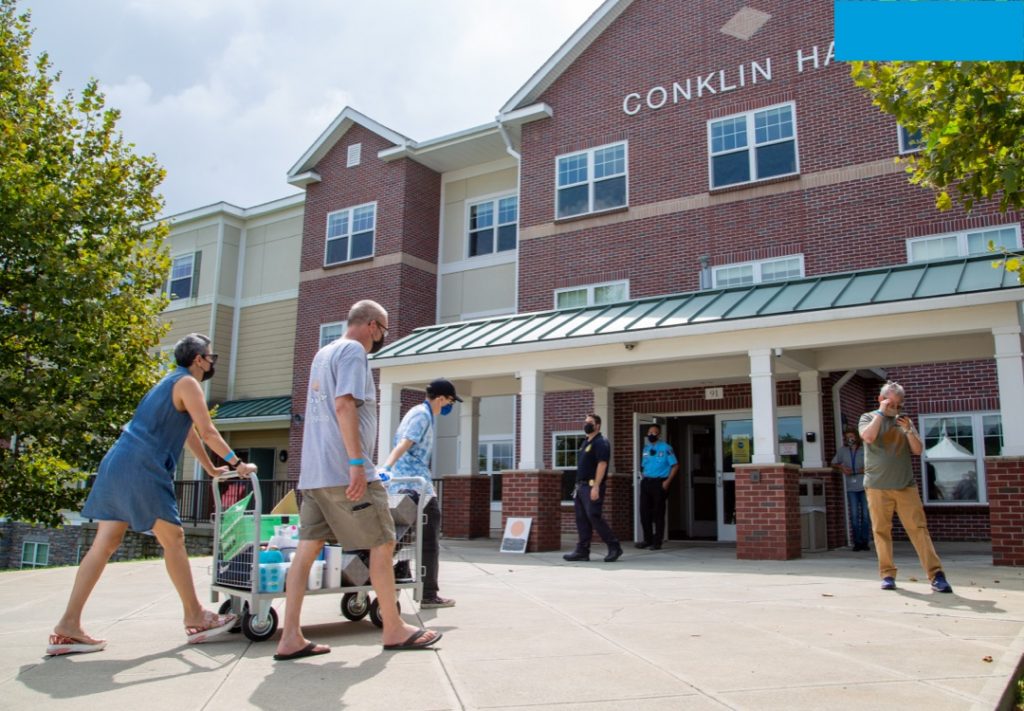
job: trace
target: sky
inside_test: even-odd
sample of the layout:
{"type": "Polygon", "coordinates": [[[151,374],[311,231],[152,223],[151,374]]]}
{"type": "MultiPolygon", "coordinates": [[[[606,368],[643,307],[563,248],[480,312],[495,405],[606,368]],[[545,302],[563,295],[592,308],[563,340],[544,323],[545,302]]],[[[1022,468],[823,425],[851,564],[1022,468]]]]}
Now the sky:
{"type": "Polygon", "coordinates": [[[601,0],[301,0],[19,0],[19,9],[32,11],[33,53],[48,52],[55,69],[62,72],[61,90],[78,92],[90,78],[97,78],[109,104],[123,112],[119,128],[140,154],[155,154],[168,173],[160,190],[165,199],[165,216],[224,201],[246,208],[298,192],[285,181],[288,170],[346,105],[419,142],[492,121],[500,108],[601,4],[601,0]]]}

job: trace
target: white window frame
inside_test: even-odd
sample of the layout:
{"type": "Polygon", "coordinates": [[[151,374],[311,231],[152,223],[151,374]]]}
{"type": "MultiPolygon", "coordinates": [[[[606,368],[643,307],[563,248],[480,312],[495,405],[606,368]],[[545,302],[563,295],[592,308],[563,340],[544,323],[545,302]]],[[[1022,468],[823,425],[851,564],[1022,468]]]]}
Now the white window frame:
{"type": "Polygon", "coordinates": [[[48,563],[49,555],[49,542],[23,541],[22,546],[22,551],[21,568],[31,568],[46,567],[50,564],[48,563]],[[40,546],[44,547],[45,555],[44,563],[38,563],[36,560],[38,556],[40,546]],[[30,559],[26,559],[26,553],[30,545],[32,548],[32,555],[30,559]]]}
{"type": "Polygon", "coordinates": [[[166,284],[165,293],[172,303],[179,302],[191,298],[195,290],[195,252],[188,252],[171,257],[171,267],[166,284]],[[188,294],[176,298],[172,295],[171,288],[172,281],[179,281],[185,278],[173,279],[174,267],[175,262],[186,258],[191,259],[188,294]]]}
{"type": "Polygon", "coordinates": [[[1000,411],[977,411],[973,412],[933,413],[918,415],[918,430],[922,436],[921,476],[922,482],[923,503],[928,506],[975,506],[988,505],[986,472],[984,460],[986,455],[984,447],[985,441],[983,422],[985,417],[1000,416],[1000,411]],[[928,485],[926,447],[924,440],[926,431],[925,420],[930,419],[957,418],[971,417],[972,434],[974,442],[974,454],[977,476],[978,502],[958,500],[931,500],[928,485]]]}
{"type": "Polygon", "coordinates": [[[517,255],[519,244],[519,227],[520,207],[518,194],[514,191],[484,196],[466,202],[465,221],[464,259],[472,260],[475,266],[477,260],[492,258],[502,255],[517,255]],[[491,228],[494,232],[493,251],[472,256],[470,247],[472,234],[471,226],[472,208],[486,203],[492,203],[494,214],[494,222],[491,228]],[[500,226],[507,226],[512,224],[515,226],[515,235],[516,243],[515,248],[497,251],[498,233],[500,226]],[[516,198],[516,218],[515,223],[508,222],[504,223],[499,223],[499,207],[501,201],[510,198],[516,198]]]}
{"type": "MultiPolygon", "coordinates": [[[[805,262],[803,253],[788,255],[780,257],[719,265],[712,267],[712,288],[732,288],[730,287],[720,287],[718,283],[719,279],[719,270],[730,268],[741,267],[749,265],[753,265],[753,281],[750,285],[765,283],[781,283],[781,281],[775,280],[765,282],[762,277],[762,270],[764,265],[785,260],[789,260],[795,258],[799,259],[800,269],[800,276],[795,278],[802,278],[806,275],[805,266],[805,262]]],[[[732,285],[735,286],[748,286],[746,285],[732,285]]]]}
{"type": "Polygon", "coordinates": [[[933,240],[946,239],[956,236],[957,242],[957,255],[953,257],[945,257],[941,259],[973,256],[988,253],[986,252],[978,252],[973,254],[968,251],[968,235],[996,230],[1011,229],[1015,230],[1015,250],[1020,250],[1022,245],[1021,226],[1018,222],[1000,225],[994,225],[982,228],[973,229],[942,233],[907,239],[906,244],[906,251],[907,263],[924,263],[937,260],[919,260],[915,262],[912,258],[912,245],[933,240]]]}
{"type": "Polygon", "coordinates": [[[325,267],[339,265],[371,259],[375,256],[376,240],[376,231],[378,220],[377,202],[373,201],[336,210],[327,213],[325,223],[325,243],[323,263],[325,267]],[[353,217],[356,210],[368,207],[373,207],[372,247],[369,254],[353,258],[351,255],[352,249],[353,225],[353,217]],[[348,237],[347,259],[332,262],[328,262],[328,255],[330,242],[341,238],[348,237]],[[347,222],[348,230],[346,234],[328,237],[332,216],[345,212],[349,213],[347,222]]]}
{"type": "MultiPolygon", "coordinates": [[[[560,154],[555,157],[554,176],[554,217],[555,221],[576,219],[590,215],[595,215],[617,210],[621,210],[629,207],[629,151],[628,140],[622,140],[582,150],[560,154]],[[597,151],[619,146],[623,146],[624,152],[624,170],[621,175],[624,179],[624,204],[598,210],[594,210],[594,188],[595,184],[594,169],[594,156],[597,151]],[[559,192],[563,189],[584,185],[588,185],[588,193],[587,210],[571,215],[559,216],[559,192]],[[563,186],[559,186],[559,166],[560,160],[586,154],[587,170],[587,178],[585,182],[579,182],[563,186]]],[[[620,174],[609,176],[604,176],[600,181],[618,178],[620,174]]]]}
{"type": "Polygon", "coordinates": [[[922,135],[921,141],[918,145],[914,146],[908,144],[911,133],[907,128],[897,123],[897,134],[899,155],[905,155],[915,153],[920,151],[924,148],[922,135]]]}
{"type": "MultiPolygon", "coordinates": [[[[557,443],[559,437],[575,437],[584,438],[587,436],[580,430],[572,430],[570,431],[553,431],[551,434],[551,467],[564,473],[577,467],[571,467],[559,466],[556,461],[557,443]]],[[[562,499],[562,505],[572,505],[572,499],[562,499]]],[[[561,491],[561,480],[558,487],[561,491]]]]}
{"type": "MultiPolygon", "coordinates": [[[[478,439],[478,447],[486,447],[486,455],[485,455],[487,466],[480,469],[480,473],[490,476],[496,474],[501,475],[505,470],[494,471],[493,467],[493,446],[496,444],[506,444],[511,446],[511,464],[509,469],[514,469],[516,464],[515,445],[515,437],[511,434],[505,435],[494,435],[480,436],[478,439]]],[[[492,511],[500,511],[502,502],[491,498],[490,502],[492,511]]],[[[493,485],[492,483],[491,495],[493,496],[493,485]]],[[[477,458],[479,463],[479,448],[477,458]]]]}
{"type": "Polygon", "coordinates": [[[708,158],[708,186],[711,191],[728,189],[800,174],[798,123],[795,101],[789,101],[758,108],[758,109],[713,118],[706,121],[706,146],[708,158]],[[757,178],[756,148],[789,141],[793,141],[794,159],[794,171],[762,178],[757,178]],[[755,115],[788,106],[791,111],[793,130],[792,138],[786,138],[769,141],[760,144],[756,143],[755,115]],[[713,158],[717,155],[738,152],[742,150],[747,150],[750,180],[716,186],[714,182],[714,163],[713,158]],[[732,149],[715,154],[712,147],[712,125],[730,119],[735,119],[741,116],[745,118],[748,141],[744,149],[732,149]]]}
{"type": "Polygon", "coordinates": [[[332,342],[337,338],[332,338],[331,340],[326,342],[324,341],[326,329],[336,326],[340,326],[341,335],[344,335],[347,327],[347,320],[343,320],[339,321],[321,324],[319,328],[319,348],[323,348],[328,343],[332,342]]]}
{"type": "MultiPolygon", "coordinates": [[[[554,290],[553,295],[553,305],[554,309],[559,310],[558,303],[558,298],[559,294],[586,290],[587,294],[587,303],[582,307],[563,307],[566,308],[582,308],[605,304],[595,304],[595,292],[597,288],[624,285],[626,293],[623,301],[629,300],[630,296],[630,285],[629,280],[615,280],[606,282],[562,288],[554,290]]],[[[610,303],[618,303],[616,302],[607,302],[610,303]]]]}

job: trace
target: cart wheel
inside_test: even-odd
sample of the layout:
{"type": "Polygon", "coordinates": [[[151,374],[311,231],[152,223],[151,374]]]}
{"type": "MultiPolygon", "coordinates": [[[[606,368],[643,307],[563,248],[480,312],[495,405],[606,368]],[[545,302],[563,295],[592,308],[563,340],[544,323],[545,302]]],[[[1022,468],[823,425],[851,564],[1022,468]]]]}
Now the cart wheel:
{"type": "Polygon", "coordinates": [[[370,609],[370,605],[368,600],[368,596],[363,595],[361,601],[359,593],[346,593],[341,600],[341,612],[344,617],[352,621],[358,621],[366,617],[370,609]]]}
{"type": "MultiPolygon", "coordinates": [[[[379,628],[383,628],[383,620],[380,614],[379,601],[376,597],[369,605],[369,616],[372,623],[379,628]]],[[[401,608],[400,601],[396,600],[396,605],[398,612],[401,612],[401,608]]]]}
{"type": "Polygon", "coordinates": [[[270,607],[267,619],[261,622],[257,621],[256,617],[247,610],[242,615],[241,627],[246,637],[252,641],[257,642],[265,641],[274,635],[278,626],[278,617],[275,609],[270,607]]]}
{"type": "MultiPolygon", "coordinates": [[[[229,598],[222,603],[218,611],[218,614],[223,615],[228,614],[232,612],[232,604],[233,600],[229,598]]],[[[240,619],[229,632],[236,635],[242,631],[240,619]]]]}

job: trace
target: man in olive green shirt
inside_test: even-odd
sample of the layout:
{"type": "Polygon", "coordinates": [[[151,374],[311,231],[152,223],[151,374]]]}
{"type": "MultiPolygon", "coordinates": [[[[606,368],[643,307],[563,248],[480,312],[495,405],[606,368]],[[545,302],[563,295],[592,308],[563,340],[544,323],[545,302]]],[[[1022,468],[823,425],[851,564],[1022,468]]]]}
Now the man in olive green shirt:
{"type": "Polygon", "coordinates": [[[894,590],[897,570],[893,560],[891,531],[893,512],[897,514],[913,545],[935,592],[952,593],[929,533],[922,503],[913,474],[911,454],[920,455],[923,450],[923,443],[910,418],[899,413],[904,399],[904,388],[891,380],[883,386],[878,397],[879,409],[861,415],[858,429],[865,446],[865,476],[864,481],[883,590],[894,590]]]}

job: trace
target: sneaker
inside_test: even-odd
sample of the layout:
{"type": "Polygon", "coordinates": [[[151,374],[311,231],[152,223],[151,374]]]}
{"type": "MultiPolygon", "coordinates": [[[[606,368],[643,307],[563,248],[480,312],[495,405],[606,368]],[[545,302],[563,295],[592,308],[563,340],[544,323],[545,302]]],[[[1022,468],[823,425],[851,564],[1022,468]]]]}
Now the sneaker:
{"type": "Polygon", "coordinates": [[[952,593],[953,591],[952,587],[947,581],[943,572],[938,570],[931,582],[931,589],[936,592],[943,593],[952,593]]]}
{"type": "Polygon", "coordinates": [[[894,577],[883,577],[881,584],[881,590],[896,590],[896,583],[894,577]]]}
{"type": "Polygon", "coordinates": [[[420,603],[420,609],[446,608],[455,606],[455,601],[451,599],[446,599],[439,596],[436,596],[431,598],[424,598],[420,603]]]}
{"type": "Polygon", "coordinates": [[[589,561],[589,554],[575,551],[573,552],[562,555],[564,560],[573,562],[578,561],[589,561]]]}
{"type": "Polygon", "coordinates": [[[604,558],[604,562],[614,562],[620,558],[623,552],[621,545],[616,545],[614,548],[610,549],[608,553],[604,558]]]}

